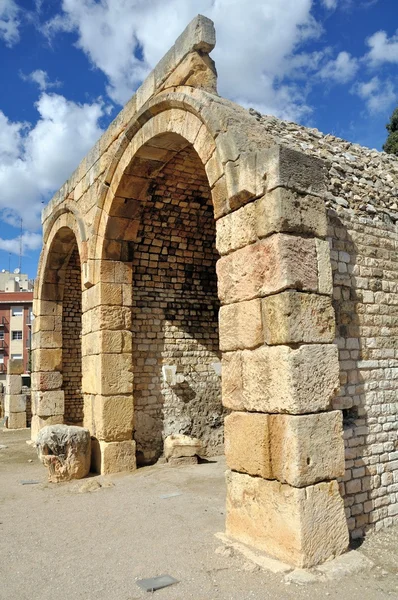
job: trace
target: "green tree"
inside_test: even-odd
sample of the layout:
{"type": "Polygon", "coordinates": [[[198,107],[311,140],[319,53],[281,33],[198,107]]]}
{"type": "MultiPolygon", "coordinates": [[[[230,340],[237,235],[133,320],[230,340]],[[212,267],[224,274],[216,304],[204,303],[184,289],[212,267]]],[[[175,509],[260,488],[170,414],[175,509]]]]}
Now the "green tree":
{"type": "Polygon", "coordinates": [[[386,153],[398,155],[398,106],[391,115],[390,122],[385,126],[389,134],[385,143],[383,146],[383,149],[386,153]]]}

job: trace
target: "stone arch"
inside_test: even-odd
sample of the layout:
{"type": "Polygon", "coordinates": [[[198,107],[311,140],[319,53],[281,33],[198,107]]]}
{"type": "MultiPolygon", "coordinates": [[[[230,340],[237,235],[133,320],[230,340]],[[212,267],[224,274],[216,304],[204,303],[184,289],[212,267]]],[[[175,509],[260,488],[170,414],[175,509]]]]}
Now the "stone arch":
{"type": "Polygon", "coordinates": [[[33,370],[32,375],[33,412],[32,423],[32,440],[36,437],[38,430],[45,425],[61,423],[81,424],[83,419],[83,400],[81,388],[82,367],[81,358],[82,288],[81,278],[82,264],[81,259],[82,251],[85,241],[75,216],[68,211],[64,211],[53,220],[52,227],[45,232],[46,243],[41,256],[35,289],[33,310],[35,317],[33,324],[32,351],[33,370]]]}

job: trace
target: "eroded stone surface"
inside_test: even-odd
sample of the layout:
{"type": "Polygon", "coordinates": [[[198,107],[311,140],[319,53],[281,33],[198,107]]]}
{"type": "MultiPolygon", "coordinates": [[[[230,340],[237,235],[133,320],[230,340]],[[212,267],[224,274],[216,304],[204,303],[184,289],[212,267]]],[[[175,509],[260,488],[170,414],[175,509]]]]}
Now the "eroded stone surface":
{"type": "Polygon", "coordinates": [[[346,551],[348,544],[348,535],[343,502],[339,494],[337,481],[325,482],[304,488],[295,488],[285,484],[239,473],[227,472],[227,502],[226,533],[237,540],[255,547],[283,561],[299,567],[311,567],[341,554],[346,551]]]}
{"type": "Polygon", "coordinates": [[[48,468],[48,478],[50,482],[68,481],[74,479],[79,479],[85,477],[88,473],[90,469],[91,457],[91,443],[90,432],[86,429],[79,427],[63,425],[49,425],[40,430],[36,438],[36,445],[39,458],[44,465],[48,468]]]}

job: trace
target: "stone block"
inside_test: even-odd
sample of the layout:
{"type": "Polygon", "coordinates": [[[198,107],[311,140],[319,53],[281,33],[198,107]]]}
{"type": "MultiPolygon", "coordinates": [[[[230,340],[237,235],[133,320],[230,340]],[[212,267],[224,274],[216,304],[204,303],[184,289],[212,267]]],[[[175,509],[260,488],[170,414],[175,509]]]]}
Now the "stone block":
{"type": "Polygon", "coordinates": [[[318,279],[319,293],[332,296],[333,292],[333,282],[330,253],[329,241],[316,239],[315,241],[316,245],[318,268],[318,279]]]}
{"type": "Polygon", "coordinates": [[[134,440],[119,441],[113,442],[99,441],[94,439],[92,442],[92,469],[97,472],[103,475],[121,472],[131,472],[136,470],[136,445],[134,440]]]}
{"type": "Polygon", "coordinates": [[[23,360],[15,359],[11,359],[8,361],[7,368],[7,374],[10,375],[20,375],[24,373],[24,369],[23,360]]]}
{"type": "Polygon", "coordinates": [[[164,439],[164,455],[167,461],[189,457],[194,457],[201,454],[203,447],[201,440],[187,435],[179,434],[172,434],[164,439]]]}
{"type": "Polygon", "coordinates": [[[64,390],[51,390],[49,391],[32,391],[32,400],[33,412],[40,417],[49,417],[53,415],[64,414],[64,390]]]}
{"type": "Polygon", "coordinates": [[[133,396],[99,396],[92,397],[92,427],[89,427],[93,435],[100,440],[110,442],[116,441],[131,440],[133,428],[133,396]]]}
{"type": "MultiPolygon", "coordinates": [[[[229,160],[224,167],[225,171],[229,201],[232,209],[238,208],[245,204],[253,198],[257,197],[263,194],[265,190],[265,174],[264,159],[265,153],[249,151],[240,153],[239,158],[235,161],[229,160]]],[[[226,152],[225,143],[225,135],[224,140],[224,147],[219,147],[222,153],[226,152]]]]}
{"type": "Polygon", "coordinates": [[[61,388],[62,384],[62,374],[58,371],[54,371],[52,372],[35,372],[31,374],[31,382],[32,390],[40,391],[55,390],[61,388]]]}
{"type": "Polygon", "coordinates": [[[270,440],[272,471],[273,477],[294,487],[304,487],[321,481],[335,479],[345,474],[345,463],[342,420],[342,411],[334,411],[315,414],[299,415],[269,415],[271,436],[270,440]]]}
{"type": "Polygon", "coordinates": [[[270,444],[269,415],[259,413],[233,412],[225,418],[225,454],[228,467],[232,470],[250,474],[251,475],[271,479],[272,475],[270,456],[270,444]]]}
{"type": "Polygon", "coordinates": [[[282,234],[276,234],[255,244],[247,246],[227,256],[222,257],[217,263],[218,287],[218,293],[222,304],[227,304],[269,295],[290,288],[308,291],[318,291],[318,270],[315,243],[314,239],[304,238],[282,234]]]}
{"type": "Polygon", "coordinates": [[[255,201],[256,217],[256,233],[259,238],[266,237],[271,234],[279,232],[307,234],[322,238],[326,236],[327,232],[327,221],[325,204],[323,199],[316,196],[306,195],[299,194],[291,190],[284,188],[277,188],[255,201]]]}
{"type": "Polygon", "coordinates": [[[133,391],[133,370],[131,354],[127,353],[118,354],[103,354],[101,357],[101,392],[105,395],[110,395],[131,394],[133,391]]]}
{"type": "Polygon", "coordinates": [[[278,187],[283,187],[297,191],[312,194],[324,194],[327,190],[328,173],[326,163],[322,160],[318,158],[310,156],[302,152],[278,145],[270,149],[266,161],[267,185],[267,191],[271,191],[278,187]]]}
{"type": "Polygon", "coordinates": [[[54,425],[63,424],[63,413],[58,415],[54,415],[47,417],[41,417],[37,415],[32,415],[31,426],[31,440],[35,441],[40,430],[47,426],[54,425]]]}
{"type": "Polygon", "coordinates": [[[261,302],[259,298],[254,300],[241,302],[229,305],[221,306],[219,313],[219,329],[220,351],[228,351],[240,349],[253,348],[262,344],[263,340],[261,309],[261,302]]]}
{"type": "Polygon", "coordinates": [[[339,388],[339,373],[338,350],[335,345],[322,345],[315,344],[299,346],[296,350],[286,346],[264,347],[251,351],[235,352],[224,354],[222,360],[222,399],[225,407],[234,410],[244,410],[268,413],[281,413],[302,414],[328,410],[335,394],[339,388]]]}
{"type": "Polygon", "coordinates": [[[256,223],[256,202],[251,202],[245,206],[221,218],[216,221],[216,247],[221,256],[241,248],[249,244],[253,243],[257,240],[256,223]]]}
{"type": "Polygon", "coordinates": [[[227,493],[226,534],[236,539],[283,561],[301,568],[308,568],[322,563],[341,554],[347,550],[349,540],[343,502],[336,481],[324,482],[303,488],[296,488],[279,482],[228,471],[227,476],[227,493]]]}
{"type": "Polygon", "coordinates": [[[32,355],[33,369],[35,371],[45,371],[43,372],[59,371],[61,370],[62,360],[62,351],[59,347],[58,349],[37,349],[32,351],[32,355]]]}
{"type": "Polygon", "coordinates": [[[15,413],[11,413],[8,415],[7,424],[7,428],[10,429],[21,429],[26,428],[27,425],[26,420],[26,412],[17,412],[15,413]]]}
{"type": "Polygon", "coordinates": [[[12,375],[8,374],[6,378],[6,394],[14,395],[19,394],[21,394],[22,388],[22,380],[21,375],[12,375]]]}
{"type": "Polygon", "coordinates": [[[193,50],[200,51],[207,54],[214,48],[216,43],[214,23],[208,18],[202,15],[197,15],[187,26],[185,29],[177,39],[174,45],[176,57],[176,61],[181,60],[185,55],[193,50]]]}
{"type": "Polygon", "coordinates": [[[6,415],[13,413],[26,412],[26,396],[22,394],[5,394],[5,411],[6,415]]]}
{"type": "Polygon", "coordinates": [[[286,291],[279,294],[271,296],[262,300],[264,337],[265,342],[270,345],[277,344],[310,343],[324,343],[333,342],[335,335],[335,317],[333,308],[329,297],[292,291],[286,291]]]}

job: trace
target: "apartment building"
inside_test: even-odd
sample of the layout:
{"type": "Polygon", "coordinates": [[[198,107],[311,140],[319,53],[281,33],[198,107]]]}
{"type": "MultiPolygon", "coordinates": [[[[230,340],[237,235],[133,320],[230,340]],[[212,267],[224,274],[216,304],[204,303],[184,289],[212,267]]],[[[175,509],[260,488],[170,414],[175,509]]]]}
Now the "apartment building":
{"type": "Polygon", "coordinates": [[[4,383],[6,375],[8,359],[23,359],[25,372],[28,373],[30,369],[30,355],[31,333],[33,292],[20,291],[12,292],[0,292],[0,383],[4,383]]]}

